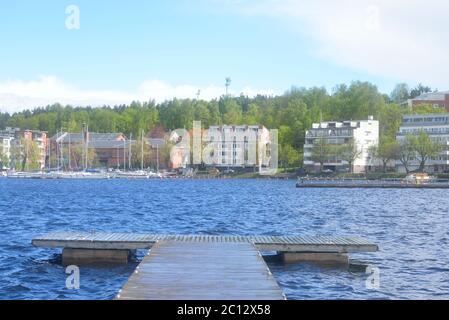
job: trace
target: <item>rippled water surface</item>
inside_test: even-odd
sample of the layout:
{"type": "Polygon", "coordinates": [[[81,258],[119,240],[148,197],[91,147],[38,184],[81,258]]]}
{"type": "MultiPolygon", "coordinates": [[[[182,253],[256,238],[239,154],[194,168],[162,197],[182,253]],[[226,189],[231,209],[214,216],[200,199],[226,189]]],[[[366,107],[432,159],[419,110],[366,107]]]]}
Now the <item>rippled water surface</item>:
{"type": "Polygon", "coordinates": [[[137,262],[121,267],[81,267],[81,290],[72,291],[65,289],[66,273],[60,262],[59,250],[35,248],[30,245],[32,237],[52,231],[100,231],[179,234],[296,235],[361,235],[380,245],[380,252],[352,255],[354,259],[377,266],[380,271],[380,288],[376,290],[365,288],[366,275],[361,272],[350,272],[344,269],[318,267],[310,264],[283,265],[270,262],[270,268],[289,299],[374,299],[449,298],[449,199],[447,190],[355,189],[295,189],[295,181],[245,180],[70,181],[12,180],[0,179],[0,299],[112,299],[136,267],[137,262]]]}

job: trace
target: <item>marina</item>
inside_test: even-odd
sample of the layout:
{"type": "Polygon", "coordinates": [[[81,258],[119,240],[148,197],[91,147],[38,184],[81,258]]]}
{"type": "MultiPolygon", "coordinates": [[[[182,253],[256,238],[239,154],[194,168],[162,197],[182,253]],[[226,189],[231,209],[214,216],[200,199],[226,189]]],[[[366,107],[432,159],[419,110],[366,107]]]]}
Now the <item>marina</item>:
{"type": "Polygon", "coordinates": [[[10,173],[4,176],[5,178],[14,179],[92,179],[159,179],[164,178],[162,174],[149,171],[115,172],[88,172],[84,171],[76,172],[57,172],[18,172],[10,173]]]}

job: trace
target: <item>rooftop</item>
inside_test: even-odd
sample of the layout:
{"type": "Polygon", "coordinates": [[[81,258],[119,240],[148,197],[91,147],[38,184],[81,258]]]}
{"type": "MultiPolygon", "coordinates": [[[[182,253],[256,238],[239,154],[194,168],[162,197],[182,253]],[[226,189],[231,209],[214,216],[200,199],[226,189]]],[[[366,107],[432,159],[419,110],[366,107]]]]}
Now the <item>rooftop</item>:
{"type": "Polygon", "coordinates": [[[373,116],[369,116],[368,119],[364,120],[355,120],[335,121],[327,121],[323,122],[315,123],[312,124],[312,129],[319,129],[324,128],[322,129],[329,128],[355,128],[359,127],[361,122],[372,122],[376,121],[373,116]]]}
{"type": "Polygon", "coordinates": [[[92,141],[89,141],[88,147],[90,148],[99,149],[104,149],[123,148],[127,148],[135,143],[135,140],[120,141],[106,140],[96,140],[92,141]]]}
{"type": "Polygon", "coordinates": [[[232,128],[257,128],[261,129],[265,127],[262,125],[235,125],[229,124],[231,125],[224,124],[222,125],[212,125],[208,127],[211,128],[223,128],[227,129],[232,128]]]}
{"type": "Polygon", "coordinates": [[[4,130],[0,130],[0,135],[5,135],[13,136],[17,133],[24,132],[29,132],[39,134],[47,133],[47,131],[34,130],[26,129],[14,128],[10,127],[6,127],[4,130]]]}
{"type": "Polygon", "coordinates": [[[449,91],[442,91],[438,92],[432,92],[421,94],[420,96],[416,97],[413,99],[410,100],[414,101],[420,101],[433,100],[431,101],[440,100],[445,100],[445,95],[449,95],[449,91]]]}
{"type": "MultiPolygon", "coordinates": [[[[113,141],[117,142],[122,140],[122,137],[127,138],[121,133],[99,133],[89,132],[89,142],[98,141],[113,141]]],[[[58,132],[58,133],[54,135],[51,139],[51,140],[55,141],[61,138],[65,140],[66,141],[77,142],[81,142],[85,139],[83,137],[83,133],[76,133],[58,132]]]]}

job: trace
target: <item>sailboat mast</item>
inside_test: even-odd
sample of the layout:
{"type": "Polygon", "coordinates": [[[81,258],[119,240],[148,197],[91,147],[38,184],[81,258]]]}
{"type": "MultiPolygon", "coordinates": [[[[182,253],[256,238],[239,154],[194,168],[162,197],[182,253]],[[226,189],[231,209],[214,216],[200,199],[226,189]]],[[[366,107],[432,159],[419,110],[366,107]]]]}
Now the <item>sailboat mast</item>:
{"type": "Polygon", "coordinates": [[[60,169],[60,157],[58,153],[59,153],[59,144],[58,139],[60,138],[60,134],[58,131],[58,137],[55,141],[55,149],[56,155],[55,155],[57,162],[57,170],[59,173],[60,169]]]}
{"type": "Polygon", "coordinates": [[[157,144],[157,171],[159,174],[159,144],[157,144]]]}
{"type": "Polygon", "coordinates": [[[131,170],[131,154],[132,148],[131,150],[132,138],[132,133],[130,133],[129,149],[128,156],[128,169],[131,170]]]}
{"type": "Polygon", "coordinates": [[[141,144],[141,169],[143,172],[143,161],[144,155],[143,157],[144,148],[143,144],[144,130],[142,130],[141,137],[141,141],[142,139],[141,144]]]}
{"type": "Polygon", "coordinates": [[[50,173],[51,170],[51,139],[46,141],[48,141],[48,169],[50,173]]]}
{"type": "Polygon", "coordinates": [[[28,142],[26,139],[25,142],[26,156],[25,160],[26,158],[25,163],[25,171],[28,172],[28,142]]]}
{"type": "Polygon", "coordinates": [[[60,146],[60,158],[61,166],[64,172],[64,166],[63,149],[63,139],[64,141],[62,126],[60,130],[61,135],[60,146]]]}
{"type": "Polygon", "coordinates": [[[86,123],[86,129],[85,146],[85,169],[87,172],[88,162],[88,131],[89,133],[88,129],[88,125],[86,123]]]}
{"type": "Polygon", "coordinates": [[[68,170],[71,171],[71,145],[70,130],[68,130],[68,170]]]}
{"type": "Polygon", "coordinates": [[[123,141],[123,159],[124,157],[123,162],[123,170],[126,171],[126,137],[123,141]]]}

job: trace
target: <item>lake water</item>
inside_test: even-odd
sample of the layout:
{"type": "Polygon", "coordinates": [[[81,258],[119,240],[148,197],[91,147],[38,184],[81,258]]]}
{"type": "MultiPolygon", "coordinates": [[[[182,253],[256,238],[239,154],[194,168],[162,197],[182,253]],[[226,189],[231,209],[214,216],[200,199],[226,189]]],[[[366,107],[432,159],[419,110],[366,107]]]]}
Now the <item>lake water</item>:
{"type": "Polygon", "coordinates": [[[351,255],[353,258],[378,267],[380,272],[380,289],[368,289],[365,284],[367,276],[362,272],[350,272],[344,269],[320,267],[308,264],[283,265],[270,262],[270,268],[289,299],[449,299],[449,199],[447,190],[365,189],[296,189],[294,181],[254,180],[165,180],[143,181],[105,180],[93,181],[31,180],[14,180],[0,179],[0,299],[112,299],[136,267],[137,261],[126,266],[109,268],[95,267],[81,267],[81,289],[72,291],[65,288],[66,274],[60,263],[60,254],[58,250],[31,247],[31,238],[52,231],[97,231],[182,234],[291,235],[360,235],[380,245],[380,252],[351,255]]]}

